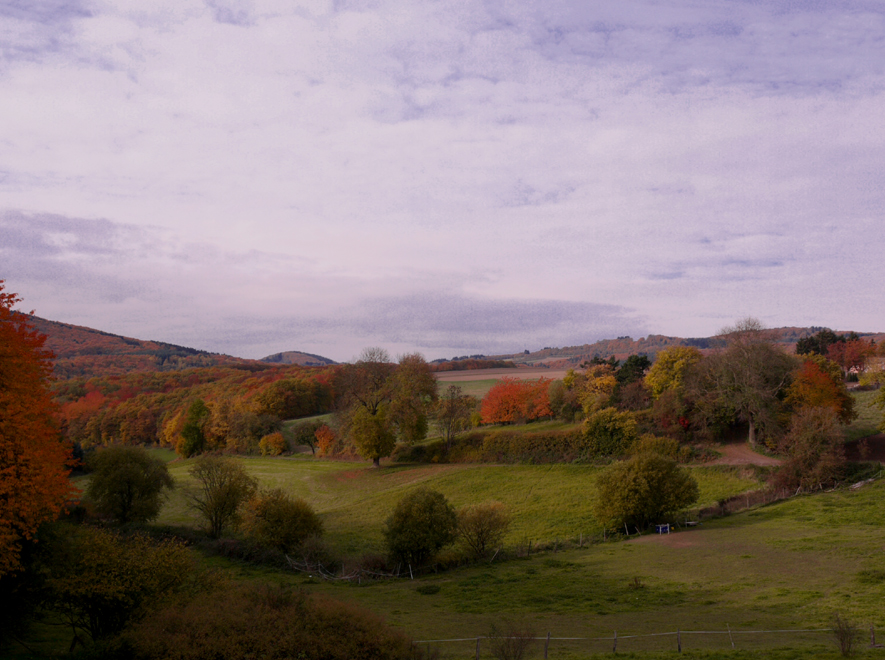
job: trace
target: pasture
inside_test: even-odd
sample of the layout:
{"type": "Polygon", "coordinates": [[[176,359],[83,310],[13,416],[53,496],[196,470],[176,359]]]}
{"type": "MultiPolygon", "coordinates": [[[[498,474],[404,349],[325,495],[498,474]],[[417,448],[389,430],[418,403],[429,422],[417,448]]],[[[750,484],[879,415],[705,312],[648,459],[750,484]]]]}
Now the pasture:
{"type": "MultiPolygon", "coordinates": [[[[585,465],[397,465],[374,469],[367,464],[302,457],[286,458],[238,458],[265,488],[279,488],[310,503],[322,518],[329,542],[346,553],[377,552],[382,551],[382,526],[398,501],[410,489],[423,486],[442,492],[455,507],[492,500],[502,501],[509,509],[514,519],[505,542],[510,546],[522,542],[545,543],[602,533],[590,514],[595,495],[594,482],[601,468],[585,465]]],[[[696,466],[689,468],[699,483],[701,492],[699,507],[709,506],[721,499],[759,487],[752,471],[723,466],[696,466]]],[[[164,507],[156,523],[174,525],[197,525],[192,513],[188,508],[184,493],[191,481],[188,471],[191,461],[175,461],[168,466],[178,486],[164,507]]]]}
{"type": "MultiPolygon", "coordinates": [[[[493,623],[510,619],[542,636],[582,638],[552,643],[550,658],[584,658],[590,653],[611,653],[611,642],[590,642],[586,638],[609,637],[618,630],[620,654],[636,651],[676,652],[674,636],[629,639],[630,635],[681,631],[724,631],[720,634],[683,634],[684,657],[839,657],[829,633],[744,634],[748,631],[828,628],[836,611],[867,629],[872,623],[879,631],[885,624],[880,604],[885,596],[885,568],[882,560],[885,543],[885,511],[881,506],[885,485],[879,481],[859,489],[804,496],[708,522],[698,527],[666,536],[650,535],[555,553],[551,552],[429,575],[413,581],[406,579],[358,585],[324,583],[303,575],[271,571],[225,560],[213,561],[234,571],[239,578],[283,581],[364,605],[419,640],[469,639],[436,645],[442,657],[473,657],[476,636],[485,636],[493,623]],[[787,646],[793,650],[752,655],[749,651],[787,646]],[[731,650],[725,626],[734,632],[737,652],[731,650]]],[[[862,652],[860,657],[885,657],[881,649],[862,652]]]]}

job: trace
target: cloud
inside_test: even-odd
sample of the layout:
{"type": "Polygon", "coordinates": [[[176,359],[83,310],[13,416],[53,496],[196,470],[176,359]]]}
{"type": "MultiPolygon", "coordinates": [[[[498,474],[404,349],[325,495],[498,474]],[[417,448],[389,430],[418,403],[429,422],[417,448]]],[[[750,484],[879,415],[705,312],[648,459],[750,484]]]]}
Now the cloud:
{"type": "Polygon", "coordinates": [[[653,332],[699,336],[735,319],[735,310],[785,324],[874,325],[876,304],[868,286],[882,279],[882,115],[885,110],[885,9],[873,2],[573,2],[305,2],[197,0],[151,2],[100,0],[88,3],[3,4],[0,120],[0,187],[7,210],[0,218],[0,258],[5,275],[40,312],[104,329],[239,352],[312,346],[362,345],[363,337],[457,352],[487,352],[505,344],[582,342],[581,332],[634,333],[639,319],[653,332]]]}

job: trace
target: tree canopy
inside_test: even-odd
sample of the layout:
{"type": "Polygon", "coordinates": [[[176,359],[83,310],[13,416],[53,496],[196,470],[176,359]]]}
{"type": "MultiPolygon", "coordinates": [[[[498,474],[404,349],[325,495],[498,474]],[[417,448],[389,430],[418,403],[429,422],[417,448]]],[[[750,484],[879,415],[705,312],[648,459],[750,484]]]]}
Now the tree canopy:
{"type": "Polygon", "coordinates": [[[13,306],[21,300],[14,294],[4,292],[3,280],[0,280],[0,576],[19,569],[19,557],[23,541],[31,539],[41,524],[57,517],[72,491],[68,478],[70,450],[61,440],[52,418],[55,409],[47,385],[51,372],[51,353],[44,349],[45,337],[32,328],[26,315],[13,311],[13,306]]]}
{"type": "Polygon", "coordinates": [[[91,478],[85,494],[95,503],[98,512],[122,524],[135,521],[144,522],[156,518],[162,504],[162,490],[173,488],[174,482],[162,460],[150,456],[144,448],[129,446],[112,446],[98,451],[90,458],[91,478]]]}

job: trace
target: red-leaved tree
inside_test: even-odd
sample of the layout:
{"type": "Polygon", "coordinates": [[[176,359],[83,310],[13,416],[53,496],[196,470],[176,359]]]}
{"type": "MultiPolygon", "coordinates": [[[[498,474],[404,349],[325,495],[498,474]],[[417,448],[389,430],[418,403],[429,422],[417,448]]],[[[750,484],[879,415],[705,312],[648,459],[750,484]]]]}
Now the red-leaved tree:
{"type": "Polygon", "coordinates": [[[542,378],[537,381],[525,381],[510,377],[505,377],[498,381],[488,392],[481,402],[481,409],[482,421],[487,424],[500,423],[529,422],[544,417],[553,416],[548,393],[551,380],[542,378]]]}
{"type": "Polygon", "coordinates": [[[57,518],[71,491],[68,476],[69,448],[62,443],[53,422],[53,406],[47,385],[51,370],[51,353],[43,348],[46,338],[30,326],[26,315],[13,311],[11,307],[21,300],[15,294],[5,293],[0,279],[0,576],[16,571],[20,566],[19,557],[23,541],[32,538],[40,524],[57,518]]]}

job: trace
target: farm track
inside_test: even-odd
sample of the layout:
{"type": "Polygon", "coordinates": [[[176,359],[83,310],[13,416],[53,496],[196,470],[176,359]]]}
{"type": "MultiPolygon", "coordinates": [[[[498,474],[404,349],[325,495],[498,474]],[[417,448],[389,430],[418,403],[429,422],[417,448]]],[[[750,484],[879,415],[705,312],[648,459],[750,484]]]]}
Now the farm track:
{"type": "Polygon", "coordinates": [[[770,466],[776,466],[782,464],[782,459],[766,456],[753,450],[745,442],[736,442],[723,445],[717,449],[723,455],[708,465],[747,465],[770,466]]]}

